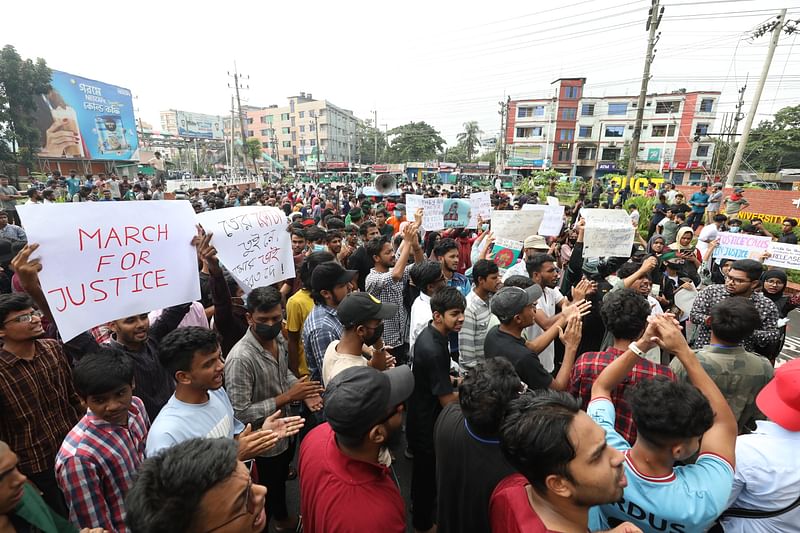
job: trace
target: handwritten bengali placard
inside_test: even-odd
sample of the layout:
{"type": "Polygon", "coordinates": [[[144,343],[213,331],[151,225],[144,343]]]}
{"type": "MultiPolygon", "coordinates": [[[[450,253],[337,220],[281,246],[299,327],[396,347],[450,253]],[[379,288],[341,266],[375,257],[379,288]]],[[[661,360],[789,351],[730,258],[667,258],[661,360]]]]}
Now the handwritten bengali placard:
{"type": "Polygon", "coordinates": [[[524,241],[527,236],[537,234],[543,219],[544,214],[542,211],[522,210],[517,211],[497,210],[492,213],[491,229],[496,238],[502,238],[520,241],[524,241]]]}
{"type": "Polygon", "coordinates": [[[631,254],[635,230],[627,213],[622,210],[598,209],[582,209],[581,214],[586,220],[584,232],[584,257],[629,257],[631,254]]]}

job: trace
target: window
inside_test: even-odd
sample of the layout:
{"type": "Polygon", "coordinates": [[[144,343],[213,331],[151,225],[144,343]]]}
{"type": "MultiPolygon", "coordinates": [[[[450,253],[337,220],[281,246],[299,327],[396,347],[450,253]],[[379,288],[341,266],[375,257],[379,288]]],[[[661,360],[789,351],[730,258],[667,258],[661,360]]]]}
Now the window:
{"type": "Polygon", "coordinates": [[[303,147],[305,146],[305,139],[301,139],[300,142],[300,146],[303,147]]]}
{"type": "Polygon", "coordinates": [[[264,148],[268,148],[270,147],[270,143],[265,141],[266,142],[262,142],[262,147],[264,148]]]}
{"type": "Polygon", "coordinates": [[[533,115],[536,116],[544,116],[544,106],[542,105],[537,105],[532,108],[533,110],[533,115]]]}
{"type": "Polygon", "coordinates": [[[532,117],[533,115],[533,109],[529,107],[519,107],[517,110],[517,118],[525,118],[532,117]]]}
{"type": "Polygon", "coordinates": [[[702,99],[701,102],[700,108],[700,112],[712,112],[712,111],[714,100],[709,98],[710,99],[702,99]]]}
{"type": "Polygon", "coordinates": [[[516,138],[540,137],[542,134],[542,127],[526,127],[524,128],[516,128],[516,138]]]}
{"type": "Polygon", "coordinates": [[[578,97],[579,88],[574,86],[567,86],[569,87],[565,87],[565,98],[570,99],[577,99],[578,97]]]}
{"type": "Polygon", "coordinates": [[[291,118],[291,127],[295,127],[295,118],[293,115],[291,118]]]}
{"type": "Polygon", "coordinates": [[[627,102],[620,103],[608,103],[608,115],[625,115],[627,112],[627,102]]]}
{"type": "Polygon", "coordinates": [[[605,131],[605,137],[623,137],[625,126],[623,125],[616,125],[614,126],[606,126],[605,131]]]}
{"type": "Polygon", "coordinates": [[[308,127],[310,132],[314,132],[316,131],[316,127],[315,123],[309,123],[308,127]]]}
{"type": "Polygon", "coordinates": [[[592,136],[592,132],[593,128],[592,126],[580,126],[579,129],[579,137],[582,138],[589,138],[592,136]]]}
{"type": "Polygon", "coordinates": [[[250,130],[248,130],[247,133],[247,137],[254,137],[254,131],[250,130]]]}
{"type": "Polygon", "coordinates": [[[560,161],[570,161],[571,159],[571,149],[559,149],[557,153],[557,160],[560,161]]]}
{"type": "Polygon", "coordinates": [[[574,130],[570,129],[562,129],[560,130],[559,131],[559,140],[564,141],[568,141],[573,140],[574,136],[574,130]]]}
{"type": "Polygon", "coordinates": [[[581,114],[583,116],[594,116],[595,104],[591,103],[593,104],[584,104],[582,105],[581,114]]]}
{"type": "Polygon", "coordinates": [[[291,141],[282,141],[282,147],[287,148],[291,147],[291,141]]]}
{"type": "Polygon", "coordinates": [[[656,108],[655,113],[658,114],[673,113],[677,113],[680,109],[680,103],[679,99],[674,101],[661,101],[656,103],[656,108]]]}
{"type": "Polygon", "coordinates": [[[281,128],[281,133],[284,134],[289,134],[290,132],[290,128],[288,127],[285,127],[281,128]]]}
{"type": "Polygon", "coordinates": [[[581,147],[578,149],[577,158],[579,160],[591,160],[595,158],[596,150],[594,147],[581,147]]]}
{"type": "Polygon", "coordinates": [[[299,118],[304,118],[305,113],[304,111],[300,111],[299,114],[299,118]]]}
{"type": "Polygon", "coordinates": [[[325,116],[325,109],[320,109],[318,113],[318,116],[321,117],[325,116]]]}
{"type": "Polygon", "coordinates": [[[616,148],[604,148],[602,151],[602,155],[601,159],[605,161],[616,161],[620,157],[621,150],[616,148]]]}
{"type": "Polygon", "coordinates": [[[315,139],[311,139],[310,142],[310,146],[316,146],[316,141],[315,139]]]}
{"type": "Polygon", "coordinates": [[[266,122],[271,124],[273,121],[274,116],[272,115],[266,115],[265,118],[266,118],[266,122]]]}
{"type": "Polygon", "coordinates": [[[708,134],[709,124],[701,123],[697,123],[695,131],[695,135],[704,136],[708,134]]]}
{"type": "Polygon", "coordinates": [[[654,125],[652,128],[652,137],[665,137],[667,133],[667,125],[654,125]]]}
{"type": "Polygon", "coordinates": [[[261,136],[270,136],[271,134],[271,130],[269,129],[262,129],[260,132],[261,136]]]}
{"type": "Polygon", "coordinates": [[[302,133],[305,132],[305,127],[304,125],[300,125],[299,127],[299,131],[302,133]]]}
{"type": "Polygon", "coordinates": [[[676,127],[673,123],[672,125],[669,125],[668,130],[667,136],[669,137],[673,137],[675,134],[676,127]]]}
{"type": "Polygon", "coordinates": [[[281,120],[289,120],[289,113],[282,113],[281,116],[281,120]]]}
{"type": "Polygon", "coordinates": [[[574,120],[576,117],[577,109],[575,108],[563,108],[562,111],[562,119],[567,120],[574,120]]]}
{"type": "Polygon", "coordinates": [[[260,123],[264,124],[267,123],[266,116],[261,116],[260,119],[260,123]]]}
{"type": "Polygon", "coordinates": [[[286,161],[288,161],[289,157],[287,154],[284,154],[283,156],[283,160],[286,161]]]}
{"type": "Polygon", "coordinates": [[[707,157],[709,154],[710,145],[698,145],[696,155],[699,157],[707,157]]]}
{"type": "Polygon", "coordinates": [[[248,117],[246,120],[248,121],[246,123],[249,125],[254,123],[252,122],[254,122],[252,117],[248,117]]]}

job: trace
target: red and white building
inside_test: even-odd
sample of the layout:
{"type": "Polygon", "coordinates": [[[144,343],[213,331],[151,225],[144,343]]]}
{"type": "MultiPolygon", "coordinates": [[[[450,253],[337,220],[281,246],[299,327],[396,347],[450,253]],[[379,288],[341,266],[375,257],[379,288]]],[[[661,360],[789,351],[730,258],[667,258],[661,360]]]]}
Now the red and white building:
{"type": "MultiPolygon", "coordinates": [[[[570,175],[591,177],[618,172],[617,163],[632,139],[638,96],[615,96],[593,97],[584,95],[586,78],[562,78],[553,82],[554,96],[546,99],[512,100],[509,104],[505,140],[507,151],[506,172],[515,171],[526,174],[533,170],[552,168],[570,175]]],[[[637,159],[637,169],[662,170],[665,176],[678,184],[702,178],[710,166],[714,145],[708,134],[713,128],[720,91],[702,91],[688,92],[681,90],[672,93],[647,95],[637,159]]]]}

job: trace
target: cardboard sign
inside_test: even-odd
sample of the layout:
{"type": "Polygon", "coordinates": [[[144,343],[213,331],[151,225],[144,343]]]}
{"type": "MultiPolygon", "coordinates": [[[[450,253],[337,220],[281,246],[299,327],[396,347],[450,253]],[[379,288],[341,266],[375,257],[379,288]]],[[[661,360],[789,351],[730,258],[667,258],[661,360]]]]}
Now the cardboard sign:
{"type": "Polygon", "coordinates": [[[500,238],[495,240],[492,251],[494,263],[501,269],[507,269],[516,263],[522,251],[523,245],[523,241],[518,241],[500,238]]]}
{"type": "Polygon", "coordinates": [[[33,258],[41,258],[42,268],[39,277],[46,298],[63,340],[67,341],[101,323],[200,299],[200,293],[197,255],[191,241],[195,234],[194,213],[189,202],[171,201],[150,201],[146,202],[95,202],[35,205],[19,205],[18,209],[30,242],[41,244],[33,258]]]}
{"type": "Polygon", "coordinates": [[[529,236],[537,233],[542,222],[544,214],[542,211],[521,210],[515,211],[498,210],[493,212],[493,216],[491,224],[492,231],[496,238],[502,238],[520,241],[524,241],[529,236]]]}
{"type": "Polygon", "coordinates": [[[470,219],[467,228],[477,228],[478,217],[480,216],[484,221],[488,221],[491,217],[492,212],[491,199],[491,191],[484,191],[470,194],[469,203],[470,201],[470,219]]]}
{"type": "Polygon", "coordinates": [[[734,260],[741,259],[752,259],[759,260],[763,253],[767,251],[772,241],[770,237],[766,237],[727,232],[719,232],[718,237],[720,244],[715,248],[713,257],[717,259],[729,258],[734,260]]]}
{"type": "Polygon", "coordinates": [[[287,230],[288,222],[284,212],[275,207],[255,206],[242,206],[205,212],[197,214],[197,220],[207,232],[213,232],[211,243],[217,250],[219,259],[240,285],[247,291],[295,277],[294,264],[291,245],[291,237],[287,230]]]}
{"type": "Polygon", "coordinates": [[[443,216],[443,211],[445,198],[426,198],[420,195],[406,195],[406,204],[407,208],[406,215],[406,219],[412,223],[414,220],[414,213],[419,208],[423,208],[423,222],[422,229],[429,231],[435,231],[443,229],[445,226],[443,216]]]}
{"type": "Polygon", "coordinates": [[[445,228],[462,228],[467,227],[470,219],[470,202],[466,200],[456,199],[445,199],[443,203],[443,222],[445,228]]]}
{"type": "Polygon", "coordinates": [[[531,211],[542,211],[544,214],[543,219],[538,231],[538,234],[542,236],[556,236],[560,235],[563,226],[564,206],[557,206],[538,204],[526,204],[522,206],[522,210],[531,211]]]}
{"type": "Polygon", "coordinates": [[[547,205],[552,206],[559,206],[559,201],[557,197],[549,196],[546,197],[547,203],[547,205]]]}
{"type": "Polygon", "coordinates": [[[772,255],[764,261],[765,265],[791,269],[796,269],[800,268],[800,246],[785,243],[771,242],[769,245],[769,251],[772,255]]]}
{"type": "Polygon", "coordinates": [[[601,209],[582,209],[581,214],[586,220],[584,235],[584,257],[592,258],[597,257],[630,257],[635,233],[628,214],[623,210],[601,209]]]}

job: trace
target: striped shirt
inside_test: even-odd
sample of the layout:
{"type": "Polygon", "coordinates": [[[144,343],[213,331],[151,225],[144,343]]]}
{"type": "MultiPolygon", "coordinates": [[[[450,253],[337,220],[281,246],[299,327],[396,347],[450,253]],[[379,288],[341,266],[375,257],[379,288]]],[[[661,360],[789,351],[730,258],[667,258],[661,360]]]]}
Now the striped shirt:
{"type": "MultiPolygon", "coordinates": [[[[224,374],[225,388],[234,410],[235,418],[245,424],[251,423],[253,428],[261,428],[265,418],[277,411],[276,398],[289,390],[298,380],[289,369],[287,344],[282,334],[277,337],[278,354],[272,354],[263,348],[249,328],[243,338],[231,349],[225,362],[224,374]]],[[[263,456],[272,457],[279,455],[288,449],[289,443],[293,439],[280,439],[275,447],[264,453],[263,456]]],[[[288,415],[287,411],[285,406],[283,415],[288,415]]]]}
{"type": "Polygon", "coordinates": [[[315,305],[311,312],[306,319],[302,331],[302,337],[307,366],[310,373],[310,380],[322,382],[322,372],[325,353],[330,343],[341,338],[343,330],[343,326],[339,320],[335,309],[325,305],[315,305]]]}
{"type": "Polygon", "coordinates": [[[4,349],[0,349],[0,437],[19,457],[19,469],[26,475],[50,471],[53,467],[53,461],[65,436],[80,418],[83,409],[73,386],[71,372],[61,342],[49,339],[36,339],[33,359],[22,359],[4,349]]]}
{"type": "Polygon", "coordinates": [[[398,311],[394,317],[384,320],[384,331],[383,338],[386,348],[393,348],[399,346],[408,341],[408,323],[409,317],[404,304],[403,294],[404,286],[409,278],[409,272],[413,265],[408,265],[404,270],[401,279],[396,281],[392,277],[391,271],[379,272],[373,268],[367,277],[365,285],[366,291],[377,298],[382,302],[388,302],[398,305],[398,311]]]}
{"type": "Polygon", "coordinates": [[[489,329],[491,314],[489,302],[484,300],[472,290],[466,297],[465,319],[458,336],[459,342],[459,363],[462,367],[471,368],[485,358],[484,349],[484,341],[489,329]]]}
{"type": "Polygon", "coordinates": [[[80,528],[100,528],[117,532],[126,532],[124,498],[133,481],[134,474],[144,459],[145,446],[149,422],[142,400],[134,396],[130,407],[127,427],[110,423],[94,415],[90,409],[65,438],[56,458],[56,479],[64,495],[70,515],[70,521],[80,528]]]}

